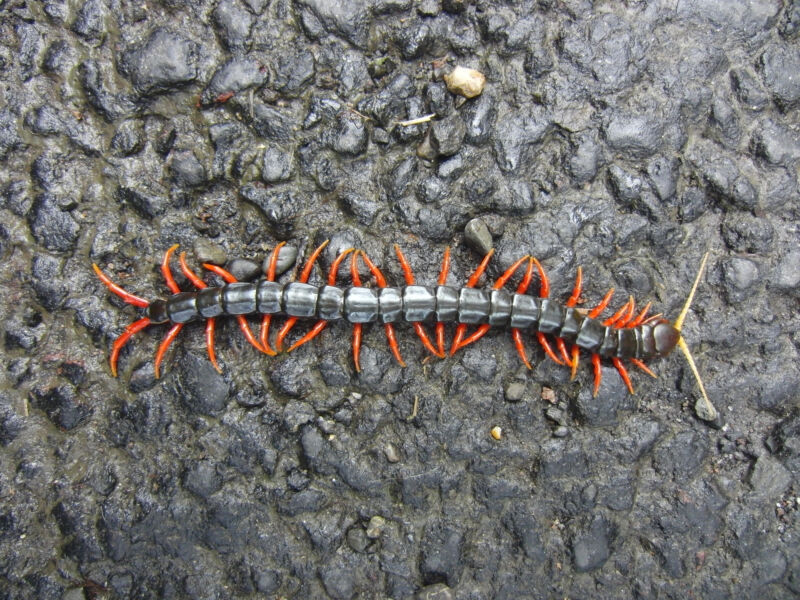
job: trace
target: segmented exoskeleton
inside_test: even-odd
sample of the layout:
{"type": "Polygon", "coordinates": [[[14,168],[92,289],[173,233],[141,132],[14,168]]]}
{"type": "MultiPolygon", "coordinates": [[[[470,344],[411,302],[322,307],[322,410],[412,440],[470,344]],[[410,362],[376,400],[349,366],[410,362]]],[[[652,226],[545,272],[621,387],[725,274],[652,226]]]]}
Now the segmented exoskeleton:
{"type": "Polygon", "coordinates": [[[677,346],[684,350],[696,375],[696,369],[680,332],[707,258],[705,257],[681,316],[672,324],[659,314],[648,316],[650,303],[637,313],[633,297],[609,318],[599,318],[613,297],[612,288],[596,307],[586,311],[577,307],[583,286],[580,266],[570,298],[563,304],[550,298],[549,281],[540,263],[532,256],[523,256],[507,269],[488,290],[476,287],[494,251],[489,252],[462,288],[446,285],[450,260],[448,247],[445,251],[437,286],[417,285],[411,268],[398,246],[394,247],[405,277],[404,287],[388,287],[385,277],[362,250],[346,249],[332,263],[325,286],[307,283],[314,265],[328,241],[315,250],[295,281],[283,284],[275,281],[277,260],[282,243],[273,250],[263,279],[256,282],[240,282],[229,272],[211,263],[202,265],[227,282],[221,286],[209,286],[188,267],[183,252],[178,259],[182,271],[198,290],[181,292],[171,272],[170,261],[177,245],[166,251],[160,268],[172,295],[151,302],[130,294],[112,282],[95,264],[93,268],[106,286],[126,302],[147,310],[148,315],[129,325],[113,344],[109,363],[115,376],[119,351],[135,333],[152,324],[172,325],[155,355],[155,373],[158,378],[164,354],[186,322],[205,319],[207,348],[210,360],[219,371],[214,348],[214,331],[217,317],[235,316],[247,340],[260,351],[274,356],[299,318],[317,321],[311,330],[288,348],[289,352],[315,338],[331,321],[344,320],[353,324],[353,355],[355,370],[359,370],[362,323],[382,322],[392,353],[401,366],[405,366],[395,337],[394,322],[410,322],[426,349],[435,356],[445,358],[445,323],[458,324],[449,351],[451,355],[482,337],[492,327],[508,327],[524,365],[531,368],[522,336],[530,331],[552,361],[570,367],[574,378],[582,350],[590,355],[594,374],[594,394],[601,383],[601,359],[610,359],[632,394],[634,390],[623,361],[627,361],[655,377],[643,361],[668,355],[677,346]],[[337,286],[339,266],[349,254],[351,286],[337,286]],[[376,281],[376,288],[362,286],[357,260],[363,260],[376,281]],[[275,338],[275,350],[270,343],[269,327],[273,316],[289,317],[275,338]],[[245,315],[263,315],[259,339],[252,333],[245,315]],[[509,280],[524,265],[524,273],[515,293],[503,289],[509,280]],[[535,269],[541,282],[538,298],[527,294],[535,269]],[[435,344],[428,336],[422,323],[435,322],[435,344]],[[469,325],[478,325],[477,330],[467,336],[469,325]]]}

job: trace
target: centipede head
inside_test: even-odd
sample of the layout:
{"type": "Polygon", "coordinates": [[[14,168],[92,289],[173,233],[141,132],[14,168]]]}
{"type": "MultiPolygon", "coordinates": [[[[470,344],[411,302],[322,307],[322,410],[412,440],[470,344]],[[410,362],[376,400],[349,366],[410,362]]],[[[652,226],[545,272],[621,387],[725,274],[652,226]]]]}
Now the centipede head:
{"type": "MultiPolygon", "coordinates": [[[[687,300],[681,312],[672,324],[666,324],[674,333],[669,334],[674,338],[674,343],[682,352],[686,358],[691,370],[694,375],[703,398],[706,404],[707,410],[709,415],[717,415],[717,412],[707,395],[705,388],[694,360],[687,344],[684,338],[681,334],[683,324],[692,302],[707,262],[709,254],[707,251],[703,258],[687,300]]],[[[658,324],[655,329],[657,330],[663,324],[658,324]]],[[[657,334],[654,329],[654,336],[657,334]]]]}

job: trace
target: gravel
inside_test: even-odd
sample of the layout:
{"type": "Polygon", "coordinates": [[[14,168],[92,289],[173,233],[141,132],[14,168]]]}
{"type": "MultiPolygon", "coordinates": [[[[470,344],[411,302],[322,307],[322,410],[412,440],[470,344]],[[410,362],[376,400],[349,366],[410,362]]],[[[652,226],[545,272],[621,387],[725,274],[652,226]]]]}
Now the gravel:
{"type": "MultiPolygon", "coordinates": [[[[0,598],[470,598],[795,597],[800,593],[800,439],[799,190],[800,8],[775,0],[598,3],[401,0],[201,0],[148,4],[85,0],[0,7],[0,265],[3,362],[0,383],[0,598]],[[614,310],[630,295],[674,320],[706,249],[712,256],[683,329],[716,410],[713,421],[680,354],[650,363],[657,380],[630,366],[636,394],[630,396],[613,366],[604,364],[597,396],[586,358],[573,379],[524,335],[531,371],[521,363],[508,333],[497,329],[445,361],[428,357],[409,325],[395,327],[406,369],[396,365],[381,326],[365,325],[360,372],[353,369],[350,327],[332,322],[315,340],[294,351],[267,358],[244,340],[235,319],[216,320],[217,373],[207,358],[202,324],[184,326],[155,379],[153,353],[167,328],[150,326],[120,352],[118,380],[108,372],[109,345],[139,314],[96,280],[92,261],[130,292],[150,299],[167,293],[158,265],[165,250],[178,242],[197,273],[204,262],[225,266],[245,280],[261,275],[270,250],[282,240],[277,277],[290,282],[315,246],[329,239],[310,280],[321,284],[339,251],[363,249],[393,285],[404,281],[392,245],[399,244],[422,285],[436,282],[445,245],[452,249],[449,285],[461,286],[486,251],[496,248],[482,286],[529,252],[543,263],[554,298],[568,298],[578,265],[585,276],[581,307],[589,308],[614,286],[614,310]],[[470,98],[449,91],[444,77],[461,65],[486,77],[480,95],[470,98]]],[[[288,337],[285,347],[309,330],[302,320],[288,337]]],[[[181,289],[191,288],[175,260],[172,270],[181,289]]],[[[350,262],[343,263],[339,282],[350,281],[350,262]]],[[[284,321],[272,319],[272,341],[284,321]]],[[[359,276],[375,285],[363,264],[359,276]]]]}

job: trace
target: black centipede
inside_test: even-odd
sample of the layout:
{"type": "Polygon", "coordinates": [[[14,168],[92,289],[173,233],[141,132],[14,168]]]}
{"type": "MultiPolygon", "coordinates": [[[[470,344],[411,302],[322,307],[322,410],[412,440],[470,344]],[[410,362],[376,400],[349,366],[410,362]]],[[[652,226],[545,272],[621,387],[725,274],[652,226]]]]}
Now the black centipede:
{"type": "Polygon", "coordinates": [[[650,315],[650,302],[638,311],[632,297],[610,317],[600,318],[615,292],[612,288],[597,305],[587,311],[577,307],[582,292],[582,272],[579,266],[572,292],[565,304],[550,298],[550,283],[541,263],[529,254],[516,261],[488,288],[476,287],[494,252],[489,252],[461,288],[446,285],[450,264],[450,251],[446,248],[436,286],[418,285],[411,267],[397,244],[394,248],[405,278],[404,287],[390,287],[381,271],[363,251],[350,248],[340,253],[331,265],[325,285],[314,285],[307,282],[327,240],[312,253],[295,281],[283,284],[276,281],[277,260],[283,242],[272,250],[263,278],[256,282],[240,282],[227,270],[209,263],[202,266],[227,282],[220,286],[209,286],[187,265],[185,253],[179,254],[180,269],[196,289],[187,293],[179,288],[169,266],[177,244],[165,252],[160,268],[171,296],[150,301],[131,294],[115,283],[94,263],[93,269],[109,290],[127,303],[146,311],[146,315],[131,323],[113,343],[110,355],[111,373],[116,376],[119,353],[132,336],[151,325],[171,325],[155,355],[155,375],[158,379],[164,354],[187,322],[206,321],[206,345],[210,362],[220,371],[213,342],[217,318],[235,317],[247,341],[259,351],[272,356],[283,350],[284,341],[299,319],[316,320],[311,329],[285,350],[291,352],[316,337],[332,321],[345,320],[353,325],[352,349],[355,371],[361,371],[359,361],[363,323],[383,323],[389,347],[398,363],[404,367],[393,325],[399,322],[410,322],[426,350],[439,359],[451,355],[484,336],[492,327],[508,327],[522,363],[531,368],[524,342],[524,334],[531,333],[549,359],[570,369],[574,379],[582,352],[589,355],[594,375],[593,394],[597,394],[601,381],[601,360],[611,361],[631,394],[634,390],[625,361],[654,377],[646,361],[667,356],[677,346],[686,356],[704,399],[711,405],[681,330],[709,256],[706,252],[683,309],[673,323],[658,314],[650,315]],[[351,286],[337,286],[340,264],[349,256],[351,286]],[[374,278],[376,287],[363,286],[359,272],[359,260],[363,261],[374,278]],[[271,344],[270,324],[274,316],[288,317],[271,344]],[[505,289],[507,282],[524,266],[522,278],[514,293],[505,289]],[[262,315],[259,337],[252,332],[247,315],[262,315]],[[455,334],[447,350],[445,326],[448,322],[456,324],[455,334]],[[527,294],[535,271],[539,279],[539,296],[527,294]],[[425,322],[435,323],[435,337],[432,341],[424,327],[425,322]],[[474,324],[478,328],[468,336],[467,329],[474,324]]]}

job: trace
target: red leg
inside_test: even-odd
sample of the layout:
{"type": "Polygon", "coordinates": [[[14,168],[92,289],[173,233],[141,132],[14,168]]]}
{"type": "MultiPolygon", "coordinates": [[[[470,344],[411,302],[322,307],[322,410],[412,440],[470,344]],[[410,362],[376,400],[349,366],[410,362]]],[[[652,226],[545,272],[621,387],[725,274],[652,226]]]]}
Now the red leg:
{"type": "Polygon", "coordinates": [[[113,344],[109,359],[112,376],[117,377],[117,366],[119,354],[121,350],[131,337],[145,328],[150,324],[150,319],[145,317],[138,320],[128,325],[123,333],[117,337],[113,344]]]}
{"type": "MultiPolygon", "coordinates": [[[[420,322],[414,322],[413,326],[416,334],[419,338],[425,348],[435,356],[440,358],[444,358],[444,353],[437,351],[434,347],[427,335],[424,328],[420,322]]],[[[404,277],[406,285],[415,285],[415,279],[412,268],[397,244],[394,248],[404,274],[404,277]]],[[[445,265],[449,271],[449,248],[445,253],[445,260],[442,269],[445,270],[445,265]]],[[[442,275],[440,272],[440,280],[442,275]]]]}
{"type": "Polygon", "coordinates": [[[578,365],[580,353],[580,348],[576,345],[572,345],[571,364],[571,380],[575,379],[577,372],[578,365]]]}
{"type": "MultiPolygon", "coordinates": [[[[393,326],[391,323],[385,323],[384,326],[388,344],[396,360],[402,367],[406,366],[401,356],[398,345],[393,326]]],[[[360,255],[375,278],[378,286],[384,289],[387,285],[385,277],[379,269],[369,258],[363,251],[360,255]]]]}
{"type": "Polygon", "coordinates": [[[156,379],[160,378],[160,365],[168,348],[180,332],[183,327],[184,323],[177,323],[172,326],[159,346],[156,352],[154,370],[156,379]]]}
{"type": "MultiPolygon", "coordinates": [[[[320,254],[330,241],[326,240],[312,253],[305,265],[298,279],[299,283],[307,283],[314,265],[320,254]]],[[[289,317],[284,325],[281,329],[276,339],[276,350],[281,352],[283,341],[297,322],[297,317],[289,317]]]]}
{"type": "Polygon", "coordinates": [[[112,282],[110,278],[103,273],[97,264],[93,263],[93,268],[98,277],[105,286],[113,293],[119,297],[128,304],[136,306],[140,308],[147,308],[149,305],[149,301],[129,293],[118,285],[112,282]]]}
{"type": "Polygon", "coordinates": [[[525,273],[522,280],[519,285],[516,291],[517,294],[524,294],[526,293],[532,279],[532,274],[534,263],[533,257],[530,257],[528,261],[528,265],[525,273]]]}
{"type": "MultiPolygon", "coordinates": [[[[446,285],[447,277],[449,273],[450,261],[450,246],[446,247],[443,255],[442,264],[437,284],[441,286],[446,285]]],[[[445,324],[442,322],[437,322],[435,328],[438,353],[437,353],[439,357],[445,357],[445,324]]]]}
{"type": "Polygon", "coordinates": [[[288,348],[287,352],[290,352],[302,345],[310,341],[323,331],[327,324],[327,321],[323,320],[318,320],[315,324],[310,331],[288,348]]]}
{"type": "Polygon", "coordinates": [[[593,319],[598,317],[605,309],[609,303],[614,293],[614,288],[611,288],[597,306],[596,306],[588,313],[587,317],[593,319]]]}
{"type": "Polygon", "coordinates": [[[634,359],[630,359],[632,364],[633,364],[646,373],[652,377],[657,378],[658,376],[644,364],[641,360],[633,358],[634,359]]]}
{"type": "Polygon", "coordinates": [[[462,341],[458,346],[457,350],[465,347],[468,345],[477,341],[481,338],[490,330],[491,326],[488,324],[483,324],[478,327],[478,329],[462,341]]]}
{"type": "Polygon", "coordinates": [[[629,300],[629,306],[627,311],[623,315],[614,325],[617,328],[627,328],[629,324],[633,318],[636,310],[635,303],[633,296],[631,296],[629,300]]]}
{"type": "Polygon", "coordinates": [[[613,364],[619,373],[630,393],[630,394],[634,394],[634,390],[629,376],[623,364],[619,358],[615,357],[611,359],[613,364]]]}
{"type": "Polygon", "coordinates": [[[440,358],[444,358],[444,356],[441,356],[434,347],[427,335],[421,322],[413,322],[412,324],[417,335],[426,349],[434,355],[440,358]]]}
{"type": "Polygon", "coordinates": [[[608,318],[603,322],[603,326],[613,326],[615,322],[621,319],[630,309],[630,300],[617,310],[612,316],[608,318]]]}
{"type": "Polygon", "coordinates": [[[564,362],[559,359],[554,352],[547,339],[544,333],[538,331],[536,334],[538,342],[542,347],[548,357],[549,357],[555,362],[560,365],[564,365],[564,362]]]}
{"type": "MultiPolygon", "coordinates": [[[[287,351],[287,353],[310,341],[323,331],[327,325],[327,321],[323,320],[318,320],[309,332],[291,346],[287,351]]],[[[335,285],[338,275],[338,270],[343,260],[347,257],[349,253],[353,251],[353,248],[349,248],[339,254],[334,261],[329,271],[327,283],[332,286],[335,285]]],[[[265,319],[268,322],[270,315],[265,315],[265,319]]]]}
{"type": "Polygon", "coordinates": [[[208,356],[210,361],[217,372],[222,373],[221,369],[218,364],[215,353],[215,318],[208,318],[206,324],[205,337],[208,356]]]}
{"type": "MultiPolygon", "coordinates": [[[[479,265],[469,278],[465,285],[468,288],[474,288],[478,283],[480,278],[488,266],[490,260],[494,253],[494,249],[491,249],[485,256],[479,265]]],[[[450,352],[451,357],[462,346],[462,342],[466,333],[467,328],[467,324],[459,324],[456,329],[456,330],[450,352]]]]}
{"type": "Polygon", "coordinates": [[[550,289],[549,285],[549,281],[543,268],[539,262],[535,257],[531,257],[538,271],[540,279],[540,291],[539,298],[548,298],[550,289]]]}
{"type": "MultiPolygon", "coordinates": [[[[514,274],[521,264],[530,258],[530,257],[526,255],[518,260],[505,271],[497,280],[493,285],[493,289],[497,290],[502,288],[514,274]]],[[[461,349],[483,337],[490,329],[490,325],[486,324],[483,324],[471,335],[459,343],[455,350],[461,349]]]]}
{"type": "MultiPolygon", "coordinates": [[[[259,339],[261,345],[265,350],[268,355],[275,355],[276,353],[271,347],[269,341],[269,331],[272,315],[263,315],[262,320],[259,339]]],[[[274,281],[276,276],[278,258],[281,249],[285,244],[285,242],[279,242],[271,253],[267,268],[265,275],[267,281],[274,281]]]]}
{"type": "Polygon", "coordinates": [[[591,361],[593,369],[594,377],[593,393],[593,397],[596,397],[602,380],[601,360],[599,354],[591,354],[591,361]]]}
{"type": "MultiPolygon", "coordinates": [[[[237,320],[240,328],[246,340],[254,347],[260,351],[272,356],[276,354],[271,348],[265,348],[258,342],[250,329],[249,325],[244,315],[237,315],[237,320]]],[[[213,272],[222,278],[228,283],[234,283],[238,281],[233,275],[223,268],[216,265],[205,263],[204,268],[213,272]]]]}
{"type": "Polygon", "coordinates": [[[353,356],[354,364],[356,372],[360,372],[360,351],[362,335],[362,323],[355,323],[353,329],[353,335],[352,344],[353,356]]]}
{"type": "Polygon", "coordinates": [[[161,272],[165,280],[167,286],[172,293],[176,294],[180,292],[180,289],[175,281],[170,268],[169,263],[172,255],[179,245],[175,244],[165,252],[161,265],[161,272]]]}
{"type": "Polygon", "coordinates": [[[634,320],[627,325],[627,327],[632,328],[636,327],[640,325],[644,322],[645,318],[651,307],[651,303],[648,303],[637,316],[634,320]]]}
{"type": "Polygon", "coordinates": [[[394,244],[394,249],[400,263],[403,272],[406,285],[415,285],[415,278],[411,267],[407,260],[400,249],[398,245],[394,244]]]}
{"type": "Polygon", "coordinates": [[[524,345],[522,337],[522,333],[520,329],[516,328],[511,329],[512,338],[514,342],[517,351],[522,361],[528,369],[533,369],[528,359],[524,345]]]}
{"type": "Polygon", "coordinates": [[[582,286],[582,270],[580,266],[577,269],[576,279],[571,295],[568,300],[566,304],[567,307],[573,307],[577,304],[580,297],[582,286]]]}
{"type": "MultiPolygon", "coordinates": [[[[205,336],[207,351],[209,359],[216,371],[222,373],[216,359],[214,344],[215,328],[215,318],[209,318],[206,322],[205,336]]],[[[208,285],[198,277],[188,266],[186,262],[186,253],[182,252],[179,257],[179,262],[183,273],[192,283],[197,289],[205,289],[208,285]]]]}
{"type": "MultiPolygon", "coordinates": [[[[523,340],[521,330],[517,328],[512,328],[511,333],[517,351],[522,361],[528,369],[533,369],[528,359],[523,340]]],[[[524,294],[529,286],[532,279],[532,273],[534,264],[532,256],[528,260],[528,265],[522,280],[518,286],[516,292],[518,294],[524,294]]]]}
{"type": "Polygon", "coordinates": [[[569,366],[572,366],[572,363],[570,355],[566,347],[566,343],[564,339],[559,337],[560,338],[555,338],[556,346],[564,360],[564,363],[569,366]]]}

